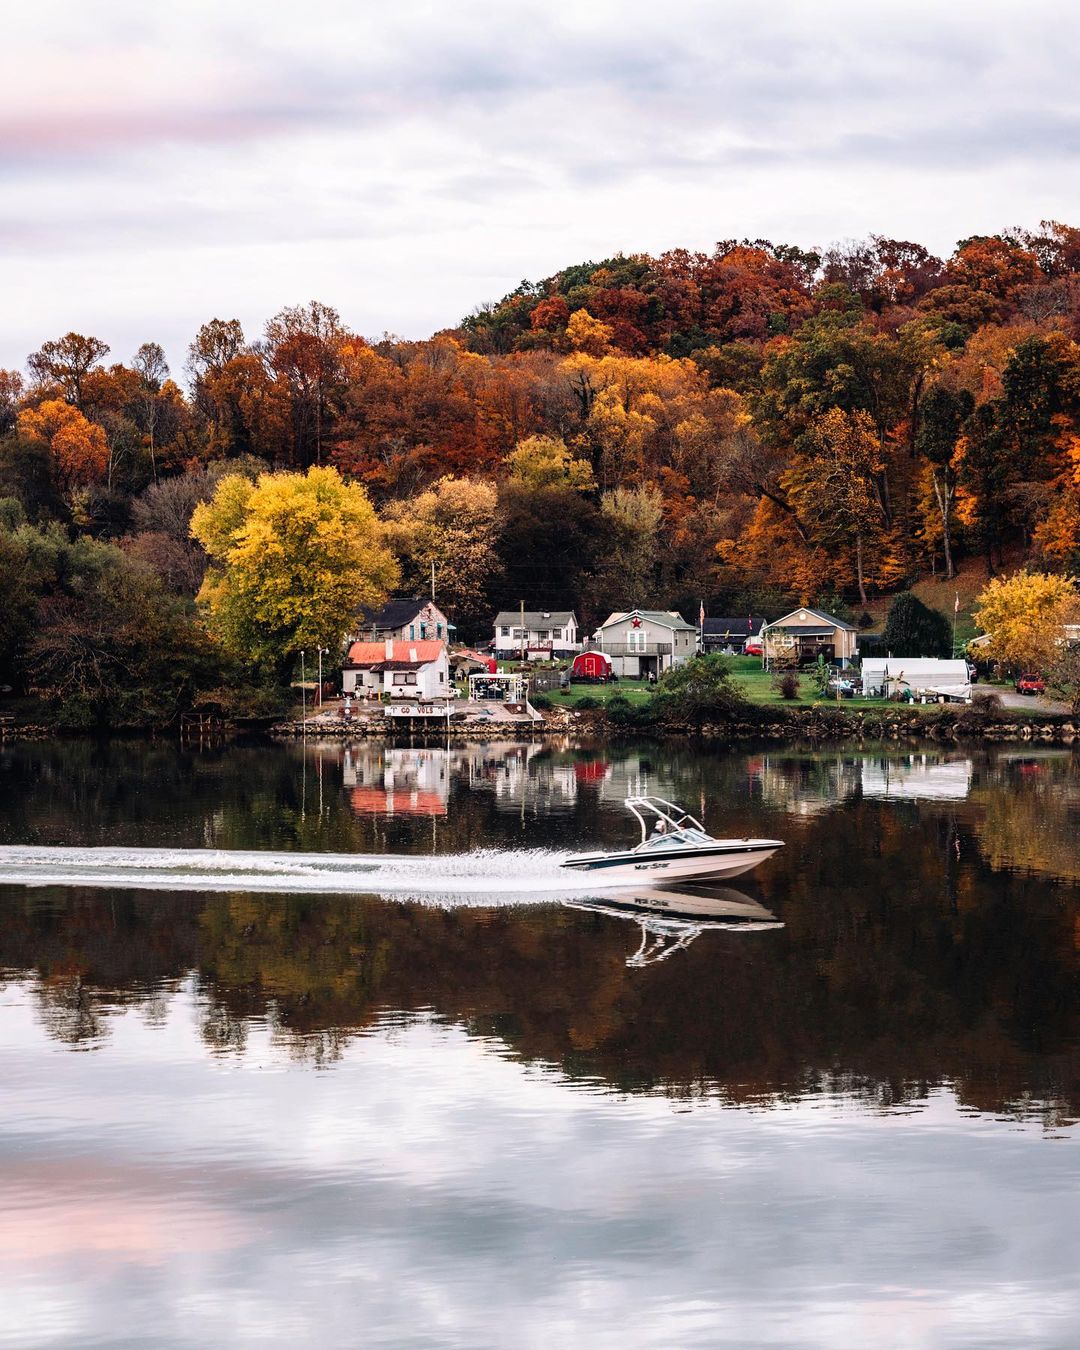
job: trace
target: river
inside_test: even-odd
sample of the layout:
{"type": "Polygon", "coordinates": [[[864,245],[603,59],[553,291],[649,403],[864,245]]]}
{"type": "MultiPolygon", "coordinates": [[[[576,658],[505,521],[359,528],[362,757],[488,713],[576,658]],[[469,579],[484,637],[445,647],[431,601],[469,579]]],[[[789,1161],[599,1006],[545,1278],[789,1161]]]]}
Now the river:
{"type": "Polygon", "coordinates": [[[1057,748],[703,751],[668,745],[487,744],[452,749],[323,745],[173,746],[72,741],[0,749],[0,1345],[15,1347],[619,1347],[1065,1347],[1080,1344],[1080,758],[1057,748]],[[567,851],[626,845],[635,836],[622,799],[638,791],[681,800],[716,834],[783,838],[782,852],[713,896],[705,919],[640,919],[613,896],[560,887],[558,861],[567,851]]]}

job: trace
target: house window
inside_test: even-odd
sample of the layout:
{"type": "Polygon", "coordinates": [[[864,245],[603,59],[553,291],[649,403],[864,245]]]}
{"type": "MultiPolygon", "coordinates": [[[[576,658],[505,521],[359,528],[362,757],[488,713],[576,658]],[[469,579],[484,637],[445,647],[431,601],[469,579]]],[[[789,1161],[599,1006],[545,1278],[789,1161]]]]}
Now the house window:
{"type": "Polygon", "coordinates": [[[415,624],[409,624],[409,636],[410,640],[415,640],[416,635],[415,630],[415,624]]]}
{"type": "Polygon", "coordinates": [[[644,652],[646,645],[646,633],[644,629],[630,629],[628,633],[628,646],[630,651],[644,652]]]}
{"type": "Polygon", "coordinates": [[[500,628],[500,635],[506,637],[510,636],[510,629],[507,625],[500,628]]]}
{"type": "Polygon", "coordinates": [[[549,630],[538,630],[537,636],[540,641],[544,641],[548,640],[550,635],[549,630]]]}
{"type": "Polygon", "coordinates": [[[443,628],[441,623],[436,623],[436,635],[438,639],[441,639],[443,634],[443,628]]]}
{"type": "Polygon", "coordinates": [[[392,679],[393,685],[397,686],[416,685],[417,681],[417,674],[410,672],[406,673],[394,673],[392,679]]]}
{"type": "Polygon", "coordinates": [[[427,638],[428,626],[425,622],[421,622],[420,627],[420,636],[421,640],[425,640],[427,638]]]}
{"type": "Polygon", "coordinates": [[[552,629],[552,637],[553,641],[560,641],[562,638],[562,630],[558,629],[552,629]]]}

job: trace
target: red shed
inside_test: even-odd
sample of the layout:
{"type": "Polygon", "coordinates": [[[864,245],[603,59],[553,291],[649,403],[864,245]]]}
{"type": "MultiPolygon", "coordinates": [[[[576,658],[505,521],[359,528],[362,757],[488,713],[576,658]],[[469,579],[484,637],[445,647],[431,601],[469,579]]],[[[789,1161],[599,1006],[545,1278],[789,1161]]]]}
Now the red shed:
{"type": "Polygon", "coordinates": [[[570,680],[599,683],[606,682],[612,678],[612,663],[610,657],[602,651],[593,650],[580,653],[575,657],[570,672],[570,680]]]}

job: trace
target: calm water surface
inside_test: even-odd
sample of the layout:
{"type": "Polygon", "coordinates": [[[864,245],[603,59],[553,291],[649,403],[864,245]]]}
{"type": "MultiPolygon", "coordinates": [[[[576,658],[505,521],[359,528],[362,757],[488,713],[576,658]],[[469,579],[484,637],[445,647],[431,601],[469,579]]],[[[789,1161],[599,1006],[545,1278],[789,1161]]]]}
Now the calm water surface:
{"type": "Polygon", "coordinates": [[[708,754],[645,745],[605,750],[504,744],[448,750],[237,747],[184,752],[153,746],[76,743],[0,750],[0,1346],[752,1347],[1076,1347],[1080,1338],[1080,762],[1067,751],[839,751],[708,754]],[[622,797],[646,789],[699,808],[714,833],[785,838],[778,857],[717,895],[709,923],[642,923],[599,898],[550,892],[561,852],[631,842],[622,797]]]}

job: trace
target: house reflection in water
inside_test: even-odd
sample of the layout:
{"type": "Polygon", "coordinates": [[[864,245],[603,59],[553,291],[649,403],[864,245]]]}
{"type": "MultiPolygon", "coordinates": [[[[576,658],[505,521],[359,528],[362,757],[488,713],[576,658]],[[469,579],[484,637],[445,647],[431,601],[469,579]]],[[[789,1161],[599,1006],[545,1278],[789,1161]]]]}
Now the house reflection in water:
{"type": "Polygon", "coordinates": [[[861,763],[856,757],[839,753],[833,754],[796,755],[764,753],[747,758],[747,772],[752,797],[794,816],[811,817],[827,811],[856,794],[861,784],[861,763]]]}
{"type": "Polygon", "coordinates": [[[813,817],[860,795],[865,799],[925,801],[963,801],[970,795],[974,774],[974,763],[968,758],[949,758],[943,753],[921,751],[905,755],[821,753],[815,755],[763,754],[747,758],[747,770],[753,796],[759,797],[762,802],[796,816],[813,817]]]}
{"type": "Polygon", "coordinates": [[[398,815],[445,816],[448,810],[450,767],[447,751],[435,748],[380,747],[346,747],[343,754],[342,775],[353,811],[359,815],[398,815]]]}
{"type": "Polygon", "coordinates": [[[678,790],[670,772],[658,772],[649,755],[632,753],[613,758],[604,752],[589,753],[530,742],[497,741],[449,747],[410,747],[351,745],[339,750],[320,746],[321,756],[340,759],[342,780],[355,814],[366,816],[446,816],[452,787],[492,798],[497,811],[545,817],[571,813],[583,795],[603,804],[621,806],[626,796],[650,792],[669,797],[678,790]]]}
{"type": "Polygon", "coordinates": [[[922,753],[903,757],[877,757],[863,760],[861,785],[863,797],[896,800],[959,801],[967,800],[971,787],[974,767],[970,758],[944,760],[937,756],[922,753]]]}
{"type": "Polygon", "coordinates": [[[526,809],[534,815],[549,815],[569,812],[577,802],[578,783],[572,762],[545,751],[544,747],[530,743],[505,742],[474,746],[462,753],[467,757],[468,784],[471,790],[492,793],[497,810],[519,812],[526,809]]]}

